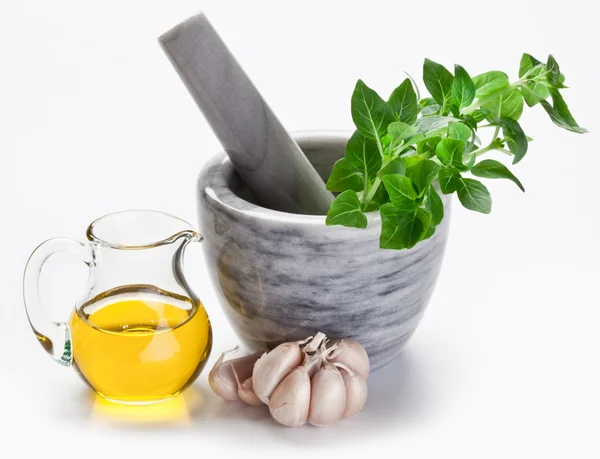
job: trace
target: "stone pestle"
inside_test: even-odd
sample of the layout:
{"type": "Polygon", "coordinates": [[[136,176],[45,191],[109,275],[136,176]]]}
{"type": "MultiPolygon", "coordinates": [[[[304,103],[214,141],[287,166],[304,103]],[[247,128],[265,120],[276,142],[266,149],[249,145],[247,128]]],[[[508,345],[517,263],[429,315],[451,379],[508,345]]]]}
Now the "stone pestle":
{"type": "Polygon", "coordinates": [[[272,209],[294,213],[320,215],[326,214],[333,199],[332,193],[327,190],[323,181],[296,143],[272,111],[203,13],[198,13],[179,24],[159,37],[159,42],[242,178],[259,204],[272,209]]]}

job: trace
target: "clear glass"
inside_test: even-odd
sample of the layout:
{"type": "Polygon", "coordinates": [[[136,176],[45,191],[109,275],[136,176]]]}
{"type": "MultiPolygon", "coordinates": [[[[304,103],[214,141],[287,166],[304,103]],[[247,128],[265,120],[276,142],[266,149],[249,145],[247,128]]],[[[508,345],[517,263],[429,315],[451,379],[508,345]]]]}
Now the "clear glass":
{"type": "Polygon", "coordinates": [[[74,368],[92,388],[107,399],[123,403],[151,403],[171,398],[194,381],[205,366],[212,347],[212,329],[206,310],[187,282],[183,273],[183,254],[189,242],[199,242],[203,239],[186,221],[165,213],[144,210],[117,212],[97,219],[87,228],[87,242],[61,238],[47,240],[33,252],[26,266],[23,284],[25,305],[30,324],[39,342],[55,361],[74,368]],[[68,321],[56,323],[46,317],[39,294],[39,280],[43,265],[50,256],[60,251],[77,255],[90,269],[84,295],[78,300],[68,321]]]}

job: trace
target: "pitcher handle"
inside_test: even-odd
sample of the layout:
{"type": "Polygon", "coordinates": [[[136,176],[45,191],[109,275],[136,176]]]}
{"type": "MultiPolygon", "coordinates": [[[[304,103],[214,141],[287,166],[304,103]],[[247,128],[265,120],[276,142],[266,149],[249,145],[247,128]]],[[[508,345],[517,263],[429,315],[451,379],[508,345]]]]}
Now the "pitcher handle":
{"type": "Polygon", "coordinates": [[[60,252],[73,254],[79,256],[84,263],[90,267],[95,263],[91,245],[65,238],[55,238],[47,241],[38,246],[31,255],[25,268],[23,283],[23,294],[26,312],[32,329],[41,345],[56,362],[69,367],[72,363],[71,340],[70,328],[67,323],[51,321],[46,314],[40,298],[39,285],[41,271],[46,261],[53,255],[60,252]]]}

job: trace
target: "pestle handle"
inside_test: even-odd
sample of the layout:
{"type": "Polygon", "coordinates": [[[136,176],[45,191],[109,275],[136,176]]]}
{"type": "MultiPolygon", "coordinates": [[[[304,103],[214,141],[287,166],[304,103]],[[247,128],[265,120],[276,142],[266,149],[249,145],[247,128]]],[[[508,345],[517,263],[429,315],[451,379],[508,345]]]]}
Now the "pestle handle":
{"type": "Polygon", "coordinates": [[[198,13],[179,24],[161,36],[159,42],[228,155],[239,174],[260,204],[276,210],[306,214],[326,214],[334,196],[327,190],[323,181],[295,142],[272,111],[203,13],[198,13]]]}

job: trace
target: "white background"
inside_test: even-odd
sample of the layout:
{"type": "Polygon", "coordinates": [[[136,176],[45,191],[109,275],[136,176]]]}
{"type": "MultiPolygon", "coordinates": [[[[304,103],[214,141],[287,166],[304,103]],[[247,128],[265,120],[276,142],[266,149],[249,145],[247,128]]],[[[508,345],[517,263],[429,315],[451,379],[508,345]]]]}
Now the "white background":
{"type": "MultiPolygon", "coordinates": [[[[598,105],[598,28],[595,1],[359,1],[90,1],[2,0],[0,7],[0,283],[0,457],[118,457],[135,454],[146,457],[270,457],[357,456],[496,458],[519,457],[600,457],[600,311],[597,291],[600,278],[598,105]],[[82,238],[88,222],[105,213],[128,208],[152,208],[168,211],[196,223],[194,184],[199,168],[220,147],[156,42],[156,37],[186,16],[202,8],[288,129],[350,129],[349,99],[356,79],[361,78],[385,96],[410,72],[420,80],[422,60],[426,56],[450,66],[460,62],[472,75],[492,69],[506,70],[515,78],[521,52],[555,55],[567,77],[566,98],[579,122],[592,132],[582,137],[554,127],[540,107],[528,110],[521,123],[534,140],[526,159],[514,169],[528,191],[523,195],[511,182],[487,182],[495,201],[491,216],[471,213],[455,205],[450,239],[442,274],[424,320],[399,359],[370,378],[370,397],[362,415],[328,428],[285,429],[274,424],[264,410],[221,402],[207,389],[206,372],[176,405],[149,413],[117,412],[93,399],[72,370],[59,367],[46,356],[29,329],[21,300],[21,275],[27,257],[40,241],[55,236],[82,238]]],[[[51,259],[41,288],[55,320],[64,320],[85,279],[85,268],[66,256],[51,259]]],[[[216,339],[210,366],[220,351],[237,343],[206,280],[200,248],[189,249],[186,272],[212,317],[216,339]]]]}

